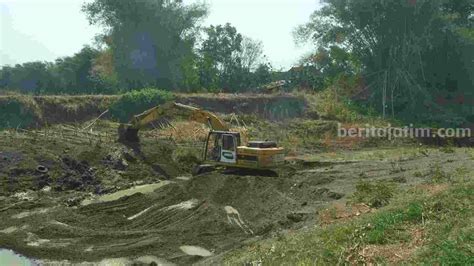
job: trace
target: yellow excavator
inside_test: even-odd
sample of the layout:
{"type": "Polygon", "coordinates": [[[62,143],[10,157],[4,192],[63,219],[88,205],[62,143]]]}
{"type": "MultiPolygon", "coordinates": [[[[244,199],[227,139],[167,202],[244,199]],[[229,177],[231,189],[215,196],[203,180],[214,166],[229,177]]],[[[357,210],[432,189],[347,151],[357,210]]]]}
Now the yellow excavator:
{"type": "Polygon", "coordinates": [[[119,126],[119,141],[123,142],[134,143],[139,142],[138,131],[153,122],[165,117],[180,117],[208,125],[210,128],[204,147],[202,154],[202,160],[204,164],[196,167],[193,174],[199,174],[208,170],[216,166],[223,166],[229,168],[239,168],[259,170],[273,170],[284,163],[284,149],[278,146],[276,142],[272,141],[249,141],[246,146],[242,143],[240,133],[231,131],[229,126],[215,114],[195,107],[177,103],[170,102],[150,109],[138,115],[134,116],[128,124],[119,126]]]}

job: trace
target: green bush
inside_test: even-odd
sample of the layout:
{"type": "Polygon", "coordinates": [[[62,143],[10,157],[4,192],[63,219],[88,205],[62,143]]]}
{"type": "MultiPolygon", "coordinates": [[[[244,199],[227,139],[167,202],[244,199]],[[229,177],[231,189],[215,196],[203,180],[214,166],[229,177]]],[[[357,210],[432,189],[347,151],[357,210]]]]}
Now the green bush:
{"type": "Polygon", "coordinates": [[[157,105],[173,100],[174,97],[172,93],[162,90],[149,88],[147,89],[137,90],[129,92],[125,94],[116,102],[110,107],[110,113],[112,117],[124,123],[129,121],[132,117],[132,116],[143,112],[157,105]]]}
{"type": "Polygon", "coordinates": [[[374,183],[370,182],[363,181],[359,181],[356,187],[356,191],[352,197],[352,201],[358,203],[364,203],[372,207],[378,208],[387,205],[390,201],[394,194],[395,188],[393,184],[386,182],[379,181],[374,183]]]}
{"type": "Polygon", "coordinates": [[[12,98],[5,101],[0,102],[0,129],[23,127],[21,128],[32,126],[37,120],[38,116],[35,111],[33,107],[24,101],[14,98],[12,98]]]}

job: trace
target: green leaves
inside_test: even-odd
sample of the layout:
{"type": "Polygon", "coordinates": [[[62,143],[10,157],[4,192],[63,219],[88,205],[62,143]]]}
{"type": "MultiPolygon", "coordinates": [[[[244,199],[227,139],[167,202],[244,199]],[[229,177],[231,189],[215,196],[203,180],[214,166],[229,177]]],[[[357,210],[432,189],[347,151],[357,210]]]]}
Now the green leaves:
{"type": "Polygon", "coordinates": [[[112,117],[119,120],[120,122],[125,123],[129,121],[133,116],[153,107],[164,103],[172,100],[174,97],[172,93],[162,90],[149,88],[147,89],[137,90],[129,92],[125,94],[116,102],[110,107],[110,113],[112,117]]]}
{"type": "Polygon", "coordinates": [[[262,84],[268,80],[269,71],[265,66],[261,66],[256,74],[252,73],[259,63],[263,65],[262,58],[263,49],[261,43],[241,35],[230,23],[223,25],[211,26],[205,29],[206,37],[202,44],[202,46],[199,50],[199,61],[198,66],[201,86],[212,91],[222,89],[228,92],[243,91],[262,84]],[[268,73],[263,72],[268,71],[268,73]]]}
{"type": "Polygon", "coordinates": [[[363,101],[369,104],[386,116],[396,116],[412,123],[419,121],[450,127],[459,126],[466,121],[455,124],[448,121],[464,116],[470,112],[463,104],[446,105],[440,104],[443,100],[472,95],[471,87],[474,76],[474,43],[470,29],[474,26],[472,16],[474,7],[471,0],[453,1],[437,0],[397,1],[371,0],[325,0],[322,8],[314,12],[309,22],[296,28],[295,36],[298,41],[313,42],[318,46],[317,56],[323,52],[329,55],[326,61],[308,62],[309,66],[319,69],[323,76],[334,76],[328,69],[333,69],[338,73],[350,74],[352,70],[363,75],[366,84],[363,90],[366,96],[363,101]],[[334,47],[346,52],[348,57],[338,52],[334,47]],[[438,110],[436,116],[431,115],[434,110],[438,110]],[[440,113],[449,114],[441,118],[440,113]]]}
{"type": "Polygon", "coordinates": [[[207,14],[207,8],[202,5],[185,5],[179,0],[171,0],[167,1],[159,0],[132,1],[126,0],[96,0],[83,6],[83,10],[88,16],[90,23],[103,26],[105,34],[110,37],[109,45],[113,51],[113,62],[121,87],[132,88],[141,88],[149,86],[176,88],[183,83],[184,78],[183,73],[190,70],[183,67],[183,63],[192,56],[198,22],[202,18],[207,14]]]}
{"type": "Polygon", "coordinates": [[[99,80],[93,75],[93,71],[95,59],[100,55],[100,50],[86,46],[73,56],[60,58],[53,63],[39,62],[30,62],[12,67],[7,66],[0,69],[0,88],[10,89],[32,94],[86,94],[111,93],[111,85],[99,80]]]}
{"type": "Polygon", "coordinates": [[[357,183],[356,187],[356,191],[352,197],[352,201],[359,203],[364,203],[372,207],[378,208],[386,205],[389,203],[395,192],[395,185],[390,183],[381,181],[375,182],[367,182],[362,180],[357,183]]]}

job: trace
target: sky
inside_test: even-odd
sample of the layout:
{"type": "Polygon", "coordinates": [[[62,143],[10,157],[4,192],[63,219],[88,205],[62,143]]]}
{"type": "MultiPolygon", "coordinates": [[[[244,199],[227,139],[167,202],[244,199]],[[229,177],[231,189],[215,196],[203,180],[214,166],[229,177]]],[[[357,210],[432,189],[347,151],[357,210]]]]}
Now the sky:
{"type": "MultiPolygon", "coordinates": [[[[59,57],[70,56],[77,52],[85,45],[93,45],[95,35],[101,32],[100,28],[90,25],[81,9],[83,2],[92,0],[0,0],[0,65],[12,65],[32,61],[53,61],[59,57]]],[[[300,57],[311,50],[311,45],[301,46],[295,44],[292,33],[295,27],[308,21],[311,13],[319,7],[319,0],[185,0],[185,3],[202,2],[206,3],[210,9],[209,15],[203,22],[203,26],[230,23],[237,28],[238,32],[253,39],[262,41],[264,46],[264,53],[275,68],[287,69],[297,62],[300,57]]]]}

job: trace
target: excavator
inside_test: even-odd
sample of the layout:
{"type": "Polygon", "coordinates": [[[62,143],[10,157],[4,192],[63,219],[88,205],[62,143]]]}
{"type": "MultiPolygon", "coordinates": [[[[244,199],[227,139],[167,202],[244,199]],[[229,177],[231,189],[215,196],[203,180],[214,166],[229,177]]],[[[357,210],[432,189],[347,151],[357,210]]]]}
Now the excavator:
{"type": "Polygon", "coordinates": [[[208,125],[210,129],[202,153],[202,160],[203,164],[195,167],[192,174],[198,174],[210,171],[217,166],[221,166],[232,169],[248,169],[268,171],[272,171],[284,163],[284,149],[278,146],[276,142],[272,141],[249,141],[245,146],[242,142],[240,133],[231,131],[230,127],[216,115],[205,110],[195,107],[173,102],[169,102],[152,108],[138,115],[134,116],[128,124],[122,124],[119,128],[119,141],[127,143],[139,143],[138,131],[153,122],[165,117],[179,117],[204,124],[208,125]]]}

